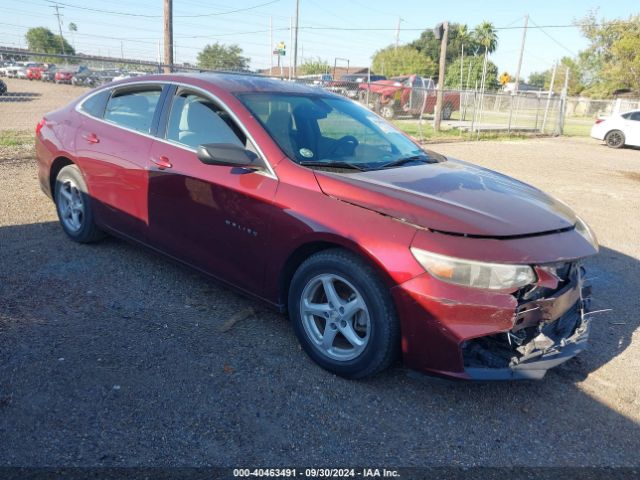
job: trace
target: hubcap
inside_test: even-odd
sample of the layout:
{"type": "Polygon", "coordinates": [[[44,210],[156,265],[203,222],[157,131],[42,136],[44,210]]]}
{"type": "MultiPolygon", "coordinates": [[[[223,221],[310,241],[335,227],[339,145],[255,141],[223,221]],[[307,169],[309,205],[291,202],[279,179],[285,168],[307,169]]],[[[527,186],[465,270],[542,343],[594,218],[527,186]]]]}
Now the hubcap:
{"type": "Polygon", "coordinates": [[[393,118],[394,112],[392,108],[390,107],[382,107],[381,112],[381,116],[388,119],[391,118],[393,118]]]}
{"type": "Polygon", "coordinates": [[[334,360],[343,361],[351,360],[359,356],[367,346],[371,331],[371,322],[367,307],[362,296],[354,286],[341,276],[333,274],[323,274],[315,277],[309,281],[303,291],[300,302],[300,312],[304,329],[311,342],[320,353],[334,360]]]}
{"type": "Polygon", "coordinates": [[[84,218],[84,204],[82,194],[76,184],[70,179],[66,179],[62,184],[59,191],[58,202],[62,222],[67,229],[72,232],[76,232],[80,230],[82,226],[84,218]]]}

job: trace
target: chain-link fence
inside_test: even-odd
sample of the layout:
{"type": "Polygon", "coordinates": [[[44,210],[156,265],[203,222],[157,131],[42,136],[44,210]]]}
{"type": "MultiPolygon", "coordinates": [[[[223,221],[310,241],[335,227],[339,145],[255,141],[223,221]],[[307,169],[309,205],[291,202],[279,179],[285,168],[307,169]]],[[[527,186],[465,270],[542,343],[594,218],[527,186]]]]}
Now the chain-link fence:
{"type": "MultiPolygon", "coordinates": [[[[623,99],[613,100],[597,100],[582,98],[564,98],[539,92],[522,92],[516,95],[506,92],[446,89],[442,94],[441,128],[450,134],[472,139],[497,134],[588,135],[595,118],[616,112],[640,108],[640,101],[623,99]]],[[[30,57],[25,51],[8,59],[0,47],[0,53],[6,57],[0,68],[0,131],[33,129],[44,113],[62,107],[87,90],[112,81],[162,71],[164,66],[153,62],[99,57],[58,56],[55,63],[41,63],[52,58],[30,57]]],[[[427,139],[434,135],[433,124],[436,106],[437,90],[432,80],[413,75],[391,79],[364,73],[347,75],[344,79],[335,80],[329,75],[315,75],[299,78],[294,81],[324,89],[361,103],[397,125],[405,131],[422,139],[427,139]]],[[[192,71],[201,69],[186,65],[174,65],[173,71],[192,71]]]]}

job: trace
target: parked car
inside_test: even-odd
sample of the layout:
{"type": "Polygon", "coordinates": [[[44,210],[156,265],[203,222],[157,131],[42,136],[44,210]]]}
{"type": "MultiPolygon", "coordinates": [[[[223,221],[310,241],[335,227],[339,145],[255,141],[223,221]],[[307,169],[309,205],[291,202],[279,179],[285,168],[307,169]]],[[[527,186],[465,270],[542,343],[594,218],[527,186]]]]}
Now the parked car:
{"type": "Polygon", "coordinates": [[[54,200],[63,231],[75,242],[94,242],[108,233],[149,246],[287,312],[295,332],[307,354],[323,368],[348,378],[361,378],[385,369],[401,354],[408,368],[460,379],[502,379],[541,378],[548,369],[576,355],[586,347],[590,290],[580,261],[598,252],[598,244],[590,228],[566,205],[535,188],[501,174],[426,150],[379,116],[355,102],[317,88],[251,76],[224,74],[153,75],[98,88],[43,118],[36,127],[36,149],[40,186],[54,200]]]}
{"type": "Polygon", "coordinates": [[[55,65],[50,65],[45,69],[43,70],[41,76],[41,80],[45,82],[54,82],[55,80],[55,75],[58,69],[55,65]]]}
{"type": "Polygon", "coordinates": [[[71,67],[68,66],[64,67],[59,67],[56,72],[54,76],[55,83],[62,84],[72,84],[74,76],[79,75],[83,75],[87,70],[88,72],[88,67],[84,66],[73,66],[71,67]]]}
{"type": "Polygon", "coordinates": [[[41,80],[42,78],[42,74],[45,69],[45,65],[35,65],[37,66],[33,66],[26,68],[26,78],[30,80],[41,80]]]}
{"type": "Polygon", "coordinates": [[[146,75],[149,74],[145,72],[131,71],[124,71],[126,72],[122,72],[118,75],[113,78],[112,81],[117,81],[146,75]]]}
{"type": "Polygon", "coordinates": [[[360,93],[359,85],[364,82],[374,82],[382,80],[386,80],[386,77],[381,75],[355,74],[346,74],[341,77],[340,80],[328,82],[325,88],[330,91],[351,98],[355,99],[359,97],[359,91],[360,93]]]}
{"type": "MultiPolygon", "coordinates": [[[[400,114],[418,116],[422,113],[433,114],[435,109],[437,92],[435,82],[430,78],[424,78],[414,74],[405,76],[395,77],[389,80],[381,80],[367,84],[362,82],[359,86],[360,90],[360,98],[364,101],[367,97],[367,90],[370,104],[380,115],[387,119],[391,119],[400,114]]],[[[443,104],[441,118],[447,120],[451,118],[452,113],[460,109],[460,92],[445,91],[443,97],[443,104]]]]}
{"type": "Polygon", "coordinates": [[[304,82],[308,84],[317,86],[324,87],[330,83],[333,79],[332,75],[328,74],[311,74],[307,75],[302,75],[297,77],[298,80],[304,82]]]}
{"type": "Polygon", "coordinates": [[[617,113],[605,118],[598,118],[592,127],[591,132],[591,137],[603,141],[611,148],[620,148],[624,146],[640,146],[640,110],[636,110],[622,113],[617,113]]]}
{"type": "Polygon", "coordinates": [[[8,70],[15,65],[13,62],[4,62],[0,63],[0,77],[7,77],[8,75],[8,70]]]}
{"type": "Polygon", "coordinates": [[[0,96],[5,95],[3,94],[7,93],[7,86],[5,82],[1,80],[0,81],[0,96]]]}

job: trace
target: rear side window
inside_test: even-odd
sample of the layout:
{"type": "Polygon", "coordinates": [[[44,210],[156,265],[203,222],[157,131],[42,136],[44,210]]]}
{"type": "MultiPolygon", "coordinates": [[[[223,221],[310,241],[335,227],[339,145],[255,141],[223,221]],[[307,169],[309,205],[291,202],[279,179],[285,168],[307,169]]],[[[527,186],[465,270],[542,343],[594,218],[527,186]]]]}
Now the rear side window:
{"type": "Polygon", "coordinates": [[[640,111],[636,111],[631,113],[629,119],[633,120],[634,121],[640,121],[640,111]]]}
{"type": "Polygon", "coordinates": [[[112,91],[108,90],[104,90],[90,97],[82,103],[80,107],[82,111],[83,111],[90,115],[98,118],[102,118],[105,110],[106,104],[112,91]]]}
{"type": "Polygon", "coordinates": [[[155,110],[161,94],[161,87],[153,87],[144,89],[128,90],[114,93],[108,101],[106,107],[104,119],[127,128],[144,133],[149,133],[154,118],[155,110]]]}
{"type": "Polygon", "coordinates": [[[195,149],[200,145],[212,143],[220,143],[233,144],[244,147],[247,139],[226,112],[222,110],[211,100],[202,96],[188,92],[184,92],[174,97],[167,126],[166,139],[195,149]]]}

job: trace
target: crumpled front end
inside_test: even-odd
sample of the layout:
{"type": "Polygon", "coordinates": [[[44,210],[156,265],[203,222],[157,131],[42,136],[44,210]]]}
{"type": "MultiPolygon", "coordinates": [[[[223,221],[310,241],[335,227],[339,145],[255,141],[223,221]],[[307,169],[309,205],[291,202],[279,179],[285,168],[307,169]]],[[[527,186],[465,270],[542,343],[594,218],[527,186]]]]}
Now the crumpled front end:
{"type": "Polygon", "coordinates": [[[536,268],[539,272],[543,270],[555,272],[558,286],[554,288],[534,287],[525,292],[519,292],[519,300],[515,315],[514,326],[508,331],[466,340],[461,343],[464,371],[473,379],[502,380],[507,379],[541,379],[548,370],[566,361],[586,348],[589,331],[589,321],[585,316],[589,309],[591,289],[584,282],[584,271],[578,262],[568,262],[562,264],[536,268]]]}
{"type": "Polygon", "coordinates": [[[488,290],[457,285],[440,280],[426,272],[391,289],[401,320],[403,361],[410,369],[453,378],[488,380],[541,379],[550,368],[566,361],[586,348],[589,329],[588,317],[591,289],[587,284],[581,259],[597,253],[597,247],[580,243],[580,235],[573,231],[557,234],[508,240],[475,239],[448,236],[448,242],[442,243],[443,235],[425,232],[416,241],[423,249],[433,251],[439,246],[442,254],[456,255],[465,259],[474,255],[508,263],[524,263],[532,266],[536,274],[536,281],[515,291],[488,290]],[[527,260],[518,262],[516,258],[528,255],[527,260]],[[573,257],[567,255],[568,250],[580,254],[573,257]]]}

